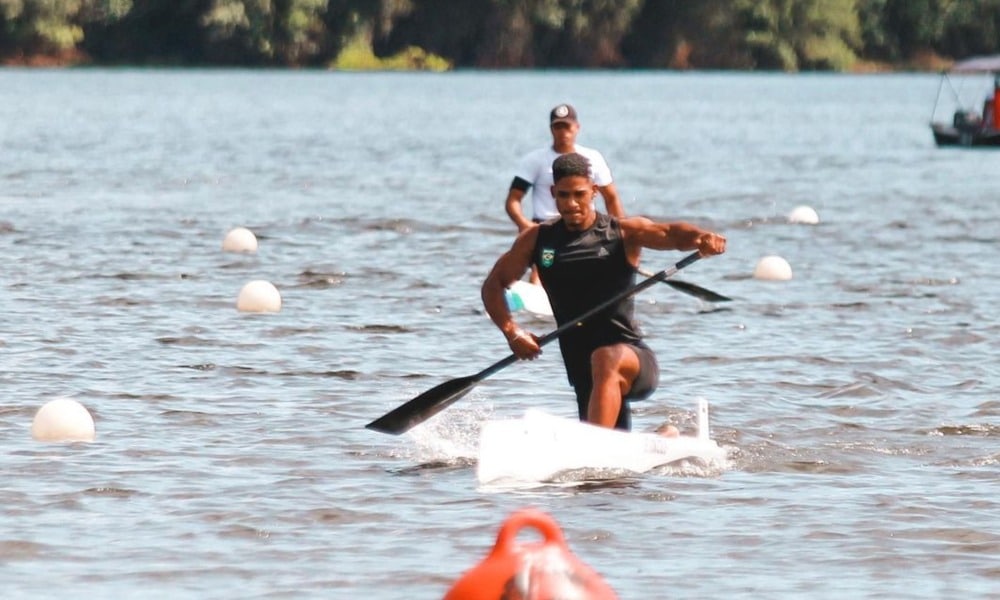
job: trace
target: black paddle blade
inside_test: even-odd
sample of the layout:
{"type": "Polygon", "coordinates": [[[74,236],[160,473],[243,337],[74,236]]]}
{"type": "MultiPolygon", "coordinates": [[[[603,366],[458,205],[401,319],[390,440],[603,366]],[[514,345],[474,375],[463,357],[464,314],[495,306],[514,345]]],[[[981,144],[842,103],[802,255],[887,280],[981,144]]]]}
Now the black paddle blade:
{"type": "Polygon", "coordinates": [[[727,302],[732,300],[732,299],[707,289],[685,281],[673,279],[668,279],[663,282],[674,288],[693,296],[709,302],[727,302]]]}
{"type": "Polygon", "coordinates": [[[468,393],[479,382],[481,378],[474,376],[468,376],[447,381],[434,387],[366,425],[366,428],[383,433],[398,435],[403,433],[435,415],[468,393]]]}

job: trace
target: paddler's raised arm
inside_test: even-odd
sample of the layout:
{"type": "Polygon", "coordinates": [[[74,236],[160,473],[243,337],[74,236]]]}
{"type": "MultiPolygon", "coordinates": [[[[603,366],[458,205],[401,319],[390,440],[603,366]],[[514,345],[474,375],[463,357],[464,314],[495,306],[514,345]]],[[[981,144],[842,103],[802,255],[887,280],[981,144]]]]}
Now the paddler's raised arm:
{"type": "Polygon", "coordinates": [[[710,256],[724,253],[726,248],[726,238],[721,235],[701,228],[686,222],[656,222],[644,217],[631,217],[620,220],[627,255],[632,264],[638,264],[639,255],[642,248],[661,250],[697,250],[703,256],[710,256]]]}
{"type": "Polygon", "coordinates": [[[520,359],[532,359],[542,353],[537,341],[537,337],[518,326],[511,315],[504,293],[506,289],[521,277],[530,266],[532,253],[537,238],[538,226],[533,224],[518,235],[510,249],[500,256],[482,285],[481,294],[484,307],[490,318],[505,337],[513,353],[520,359]]]}

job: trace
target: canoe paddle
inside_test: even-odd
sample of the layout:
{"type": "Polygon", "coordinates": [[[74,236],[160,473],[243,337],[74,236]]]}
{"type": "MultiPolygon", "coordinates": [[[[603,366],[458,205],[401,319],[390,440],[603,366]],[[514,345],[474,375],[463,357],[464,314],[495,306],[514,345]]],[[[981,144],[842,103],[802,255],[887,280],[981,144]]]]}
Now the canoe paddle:
{"type": "MultiPolygon", "coordinates": [[[[707,289],[685,281],[677,280],[663,280],[664,283],[680,291],[709,302],[727,302],[733,299],[707,289]]],[[[637,272],[646,277],[651,277],[655,274],[645,269],[639,268],[637,272]]]]}
{"type": "MultiPolygon", "coordinates": [[[[512,354],[474,375],[453,379],[438,385],[412,399],[366,425],[368,429],[388,434],[399,435],[437,414],[465,395],[481,381],[519,360],[516,355],[512,354]]],[[[695,252],[687,256],[669,268],[654,274],[643,281],[625,290],[551,332],[538,339],[538,345],[543,346],[586,320],[629,297],[659,282],[663,282],[680,270],[700,259],[699,253],[695,252]]]]}

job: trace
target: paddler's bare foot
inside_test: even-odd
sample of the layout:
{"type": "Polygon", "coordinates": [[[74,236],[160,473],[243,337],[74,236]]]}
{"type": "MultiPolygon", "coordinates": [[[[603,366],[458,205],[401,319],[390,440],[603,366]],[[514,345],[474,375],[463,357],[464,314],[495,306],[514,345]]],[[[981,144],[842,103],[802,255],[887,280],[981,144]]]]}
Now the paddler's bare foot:
{"type": "Polygon", "coordinates": [[[654,432],[662,436],[672,438],[679,437],[680,433],[678,429],[674,425],[668,424],[664,424],[657,428],[654,432]]]}

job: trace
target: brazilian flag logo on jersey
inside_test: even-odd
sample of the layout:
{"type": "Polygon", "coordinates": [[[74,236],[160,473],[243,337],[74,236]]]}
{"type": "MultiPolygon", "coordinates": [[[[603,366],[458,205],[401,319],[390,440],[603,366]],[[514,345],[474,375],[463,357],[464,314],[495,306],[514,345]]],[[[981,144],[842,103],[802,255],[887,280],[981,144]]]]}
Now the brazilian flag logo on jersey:
{"type": "Polygon", "coordinates": [[[555,256],[555,250],[550,248],[543,248],[541,254],[541,267],[550,267],[553,265],[555,256]]]}

